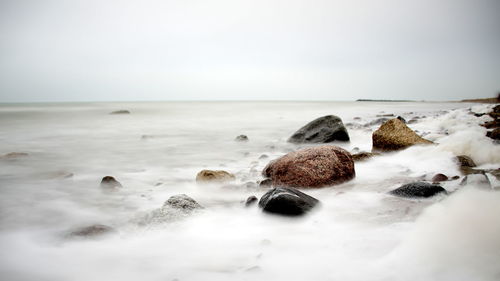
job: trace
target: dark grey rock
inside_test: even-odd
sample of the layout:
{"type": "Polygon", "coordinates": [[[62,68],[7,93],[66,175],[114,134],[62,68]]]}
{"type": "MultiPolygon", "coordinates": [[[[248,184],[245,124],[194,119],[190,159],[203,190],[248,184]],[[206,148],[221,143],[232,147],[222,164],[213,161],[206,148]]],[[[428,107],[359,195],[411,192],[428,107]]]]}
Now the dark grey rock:
{"type": "Polygon", "coordinates": [[[432,184],[425,182],[415,182],[413,183],[406,184],[396,189],[389,192],[391,194],[396,196],[412,198],[425,198],[433,196],[439,193],[447,194],[446,190],[440,186],[432,184]]]}
{"type": "Polygon", "coordinates": [[[260,180],[259,185],[261,187],[268,187],[272,186],[272,180],[270,179],[265,179],[261,181],[260,180]]]}
{"type": "Polygon", "coordinates": [[[318,204],[320,201],[308,195],[293,188],[277,187],[269,191],[262,196],[259,202],[259,206],[266,212],[284,215],[293,216],[297,216],[302,215],[310,210],[318,204]]]}
{"type": "Polygon", "coordinates": [[[114,177],[110,176],[104,176],[101,181],[100,186],[105,189],[112,190],[123,187],[122,186],[121,183],[117,181],[114,177]]]}
{"type": "Polygon", "coordinates": [[[236,141],[245,142],[249,140],[247,136],[245,135],[240,135],[236,137],[235,140],[236,141]]]}
{"type": "Polygon", "coordinates": [[[97,225],[93,225],[80,228],[73,231],[68,235],[71,237],[75,237],[88,238],[106,235],[118,232],[113,228],[105,225],[95,224],[97,225]]]}
{"type": "Polygon", "coordinates": [[[258,202],[258,198],[255,196],[252,196],[248,197],[245,203],[245,206],[248,207],[252,205],[253,205],[258,202]]]}
{"type": "Polygon", "coordinates": [[[316,119],[307,124],[294,133],[288,140],[288,142],[297,143],[327,143],[335,141],[349,141],[349,136],[346,129],[343,124],[341,119],[339,117],[332,115],[328,115],[316,119]]]}
{"type": "Polygon", "coordinates": [[[112,114],[114,115],[119,114],[130,114],[130,111],[126,110],[116,110],[118,111],[114,111],[109,114],[112,114]]]}

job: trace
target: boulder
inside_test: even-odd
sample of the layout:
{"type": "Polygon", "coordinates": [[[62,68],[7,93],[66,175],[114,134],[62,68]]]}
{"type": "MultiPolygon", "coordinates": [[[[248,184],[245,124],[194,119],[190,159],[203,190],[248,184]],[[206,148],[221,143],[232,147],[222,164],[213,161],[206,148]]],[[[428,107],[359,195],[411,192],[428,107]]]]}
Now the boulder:
{"type": "Polygon", "coordinates": [[[93,225],[85,227],[80,228],[73,231],[68,235],[71,237],[76,237],[87,238],[101,236],[109,234],[112,234],[118,232],[113,228],[105,225],[95,224],[97,225],[93,225]]]}
{"type": "Polygon", "coordinates": [[[224,182],[231,181],[235,179],[234,175],[228,172],[221,170],[202,170],[197,174],[196,179],[197,182],[224,182]]]}
{"type": "Polygon", "coordinates": [[[114,177],[110,176],[107,176],[103,177],[100,184],[101,188],[103,188],[109,190],[115,190],[122,187],[121,183],[117,181],[114,177]]]}
{"type": "Polygon", "coordinates": [[[383,124],[372,134],[373,148],[375,150],[389,151],[403,149],[416,144],[431,144],[432,142],[421,137],[408,127],[407,127],[405,123],[397,118],[389,120],[383,124]]]}
{"type": "Polygon", "coordinates": [[[294,133],[288,140],[288,142],[295,143],[327,143],[332,142],[336,140],[341,141],[349,141],[349,136],[346,129],[343,124],[341,118],[333,115],[328,115],[316,119],[307,124],[294,133]]]}
{"type": "Polygon", "coordinates": [[[245,135],[240,135],[236,137],[235,140],[235,141],[244,142],[248,141],[249,140],[247,136],[245,135]]]}
{"type": "Polygon", "coordinates": [[[406,184],[396,189],[389,192],[390,194],[401,197],[416,198],[425,198],[433,196],[439,193],[447,194],[446,190],[443,187],[425,182],[416,182],[412,183],[406,184]]]}
{"type": "Polygon", "coordinates": [[[308,195],[293,188],[277,187],[269,191],[262,196],[259,202],[259,206],[266,212],[284,215],[292,216],[296,216],[301,215],[305,213],[315,207],[319,202],[318,200],[308,195]]]}
{"type": "Polygon", "coordinates": [[[303,149],[289,153],[277,159],[272,161],[264,168],[263,173],[264,176],[271,179],[273,186],[302,187],[305,188],[311,188],[327,186],[342,183],[355,177],[354,162],[349,152],[339,147],[330,145],[324,145],[303,149]]]}
{"type": "Polygon", "coordinates": [[[178,194],[180,195],[175,195],[170,197],[164,204],[163,207],[169,207],[187,211],[190,211],[196,209],[202,209],[203,207],[193,199],[190,197],[184,194],[178,194]]]}

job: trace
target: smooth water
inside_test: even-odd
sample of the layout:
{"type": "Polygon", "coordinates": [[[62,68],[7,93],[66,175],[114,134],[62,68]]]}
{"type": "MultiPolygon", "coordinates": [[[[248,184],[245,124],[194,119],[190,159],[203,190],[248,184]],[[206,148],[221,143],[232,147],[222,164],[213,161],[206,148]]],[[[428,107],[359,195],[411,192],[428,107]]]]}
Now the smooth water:
{"type": "MultiPolygon", "coordinates": [[[[484,136],[487,130],[477,124],[490,120],[487,115],[479,118],[469,114],[469,107],[475,112],[487,112],[491,106],[459,103],[300,102],[160,102],[159,103],[0,104],[0,156],[12,152],[26,152],[27,156],[0,159],[0,276],[2,280],[83,280],[378,280],[500,280],[500,193],[469,186],[459,187],[460,179],[442,184],[451,194],[426,200],[401,199],[388,195],[388,191],[421,178],[429,180],[435,174],[460,175],[453,156],[463,154],[471,156],[482,168],[498,168],[500,164],[500,146],[484,136]],[[380,125],[362,126],[388,113],[400,115],[409,120],[417,116],[422,117],[409,126],[438,145],[414,147],[356,163],[356,178],[342,185],[305,191],[323,202],[320,207],[300,219],[264,214],[257,207],[245,208],[242,202],[250,195],[261,196],[267,189],[257,187],[263,167],[271,160],[303,146],[287,143],[287,138],[296,130],[317,117],[334,113],[342,118],[349,131],[351,142],[336,144],[350,151],[371,151],[371,133],[380,125]],[[186,193],[206,208],[188,217],[153,223],[143,220],[172,195],[186,193]],[[236,175],[237,180],[229,184],[202,185],[195,182],[196,174],[203,169],[223,169],[236,175]],[[74,239],[67,236],[72,230],[94,224],[110,225],[117,230],[118,234],[92,239],[74,239]],[[103,192],[99,186],[101,177],[113,175],[124,187],[118,192],[103,192]],[[129,115],[110,115],[111,110],[130,109],[129,115]],[[235,137],[241,134],[248,135],[249,142],[235,142],[235,137]]],[[[493,186],[500,185],[496,178],[489,176],[493,186]]]]}

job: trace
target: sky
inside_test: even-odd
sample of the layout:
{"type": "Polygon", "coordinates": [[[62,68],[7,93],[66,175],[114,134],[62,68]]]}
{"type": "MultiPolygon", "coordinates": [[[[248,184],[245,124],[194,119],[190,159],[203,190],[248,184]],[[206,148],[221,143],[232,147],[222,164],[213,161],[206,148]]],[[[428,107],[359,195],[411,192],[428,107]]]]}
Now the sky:
{"type": "Polygon", "coordinates": [[[250,1],[228,0],[73,0],[0,0],[0,102],[104,101],[177,100],[345,100],[368,99],[453,100],[496,96],[500,89],[500,0],[254,0],[250,1]]]}

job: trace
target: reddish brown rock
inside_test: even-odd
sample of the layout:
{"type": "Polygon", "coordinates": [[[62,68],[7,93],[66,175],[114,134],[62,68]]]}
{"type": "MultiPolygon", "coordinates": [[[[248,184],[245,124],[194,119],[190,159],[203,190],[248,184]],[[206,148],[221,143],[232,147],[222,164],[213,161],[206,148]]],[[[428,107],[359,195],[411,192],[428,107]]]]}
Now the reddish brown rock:
{"type": "Polygon", "coordinates": [[[397,118],[389,120],[383,124],[372,134],[373,148],[375,150],[379,150],[386,151],[403,149],[416,144],[431,144],[432,142],[421,137],[408,127],[406,125],[404,122],[397,118]]]}
{"type": "Polygon", "coordinates": [[[354,162],[349,152],[339,147],[326,145],[303,149],[289,153],[269,163],[263,170],[263,175],[271,179],[273,186],[285,186],[292,187],[313,188],[327,186],[342,183],[355,177],[354,162]]]}
{"type": "Polygon", "coordinates": [[[439,173],[433,176],[435,177],[432,178],[432,182],[438,182],[447,181],[448,179],[449,178],[445,175],[441,173],[439,173]]]}

